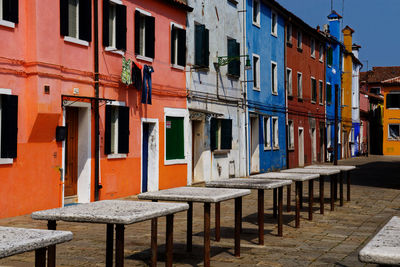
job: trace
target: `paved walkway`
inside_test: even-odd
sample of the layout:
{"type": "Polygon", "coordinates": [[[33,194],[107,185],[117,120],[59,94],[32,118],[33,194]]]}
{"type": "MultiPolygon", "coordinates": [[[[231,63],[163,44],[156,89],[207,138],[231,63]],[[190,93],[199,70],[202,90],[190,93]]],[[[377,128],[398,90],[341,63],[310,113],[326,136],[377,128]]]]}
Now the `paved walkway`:
{"type": "MultiPolygon", "coordinates": [[[[313,221],[308,221],[307,201],[301,215],[301,229],[294,228],[294,203],[292,203],[292,213],[284,213],[283,237],[276,237],[276,224],[272,217],[272,191],[266,191],[265,200],[265,246],[258,246],[256,204],[257,195],[255,191],[243,200],[243,226],[241,258],[233,257],[233,221],[234,208],[233,201],[224,202],[221,206],[221,242],[211,241],[211,266],[352,266],[366,266],[358,261],[358,252],[371,237],[394,215],[400,216],[400,157],[371,156],[340,161],[339,164],[360,166],[352,176],[352,201],[341,207],[337,206],[334,212],[329,211],[328,199],[326,199],[325,215],[319,215],[317,203],[313,221]]],[[[104,266],[105,256],[105,226],[101,225],[58,222],[58,230],[71,230],[74,234],[74,239],[70,242],[57,246],[57,265],[62,266],[104,266]]],[[[185,250],[186,226],[186,213],[180,213],[174,218],[174,261],[177,266],[202,266],[203,218],[202,204],[194,204],[193,253],[187,254],[185,250]]],[[[126,227],[125,244],[125,266],[147,266],[150,261],[150,221],[137,224],[126,227]]],[[[0,225],[20,227],[46,228],[45,222],[31,220],[29,215],[0,220],[0,225]]],[[[34,253],[23,254],[0,260],[0,266],[33,266],[34,253]]],[[[164,266],[165,219],[160,219],[159,224],[159,266],[164,266]]],[[[325,192],[329,192],[329,184],[325,183],[325,192]]],[[[314,188],[317,197],[319,187],[315,184],[314,188]]],[[[305,187],[304,194],[309,191],[305,187]]]]}

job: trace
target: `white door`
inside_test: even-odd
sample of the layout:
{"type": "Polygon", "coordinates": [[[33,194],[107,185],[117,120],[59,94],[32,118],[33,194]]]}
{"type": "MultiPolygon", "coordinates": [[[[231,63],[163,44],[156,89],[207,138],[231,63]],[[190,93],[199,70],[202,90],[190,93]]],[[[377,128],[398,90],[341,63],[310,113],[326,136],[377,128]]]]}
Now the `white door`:
{"type": "Polygon", "coordinates": [[[299,126],[298,133],[298,150],[299,156],[298,154],[299,166],[304,166],[304,129],[300,127],[299,126]]]}
{"type": "Polygon", "coordinates": [[[260,169],[259,147],[259,121],[258,117],[251,117],[251,123],[250,127],[251,133],[251,169],[250,173],[258,173],[260,169]]]}

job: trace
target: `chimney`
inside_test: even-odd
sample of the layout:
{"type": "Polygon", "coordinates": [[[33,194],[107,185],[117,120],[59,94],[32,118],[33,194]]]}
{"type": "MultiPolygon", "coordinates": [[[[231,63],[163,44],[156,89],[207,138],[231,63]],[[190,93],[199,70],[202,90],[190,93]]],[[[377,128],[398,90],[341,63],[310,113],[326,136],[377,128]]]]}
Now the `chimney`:
{"type": "Polygon", "coordinates": [[[329,30],[330,34],[336,38],[336,39],[340,40],[340,19],[342,19],[342,15],[341,17],[337,12],[333,10],[329,16],[327,16],[327,17],[329,21],[329,30]]]}

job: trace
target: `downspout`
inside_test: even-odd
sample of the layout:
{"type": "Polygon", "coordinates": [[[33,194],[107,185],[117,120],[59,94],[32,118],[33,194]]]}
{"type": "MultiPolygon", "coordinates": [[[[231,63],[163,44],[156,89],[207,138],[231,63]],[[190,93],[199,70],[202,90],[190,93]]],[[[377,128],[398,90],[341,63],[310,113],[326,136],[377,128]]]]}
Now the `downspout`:
{"type": "MultiPolygon", "coordinates": [[[[249,153],[248,132],[248,116],[247,95],[247,72],[244,66],[244,71],[243,94],[243,103],[245,122],[244,128],[245,132],[245,157],[246,167],[245,165],[246,176],[250,176],[249,163],[249,156],[248,151],[249,153]]],[[[247,11],[246,9],[245,0],[242,0],[242,9],[244,10],[243,15],[243,32],[242,30],[243,36],[242,35],[243,45],[243,54],[246,54],[246,28],[247,30],[246,23],[246,15],[247,11]]]]}
{"type": "Polygon", "coordinates": [[[100,162],[99,155],[100,157],[99,148],[99,99],[98,101],[99,95],[99,60],[98,27],[98,0],[94,0],[94,84],[95,96],[94,105],[95,127],[95,135],[94,133],[95,139],[95,178],[94,176],[95,184],[95,201],[99,201],[99,190],[102,188],[99,184],[99,168],[100,162]]]}
{"type": "Polygon", "coordinates": [[[286,148],[286,167],[288,170],[289,166],[289,148],[288,131],[290,131],[290,129],[288,129],[288,97],[287,90],[288,92],[287,75],[287,47],[286,42],[287,38],[286,33],[287,35],[287,28],[288,24],[287,22],[285,26],[284,43],[284,70],[285,76],[284,74],[285,92],[285,109],[286,107],[285,117],[286,123],[285,121],[286,126],[285,128],[286,148]]]}

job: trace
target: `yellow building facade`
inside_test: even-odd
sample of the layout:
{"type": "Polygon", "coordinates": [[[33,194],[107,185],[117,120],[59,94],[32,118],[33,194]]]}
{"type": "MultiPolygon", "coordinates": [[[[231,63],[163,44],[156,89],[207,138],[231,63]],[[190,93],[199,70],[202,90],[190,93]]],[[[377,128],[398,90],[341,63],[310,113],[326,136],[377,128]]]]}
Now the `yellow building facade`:
{"type": "Polygon", "coordinates": [[[399,77],[382,82],[384,83],[384,98],[383,121],[383,155],[400,155],[400,77],[399,77]]]}

